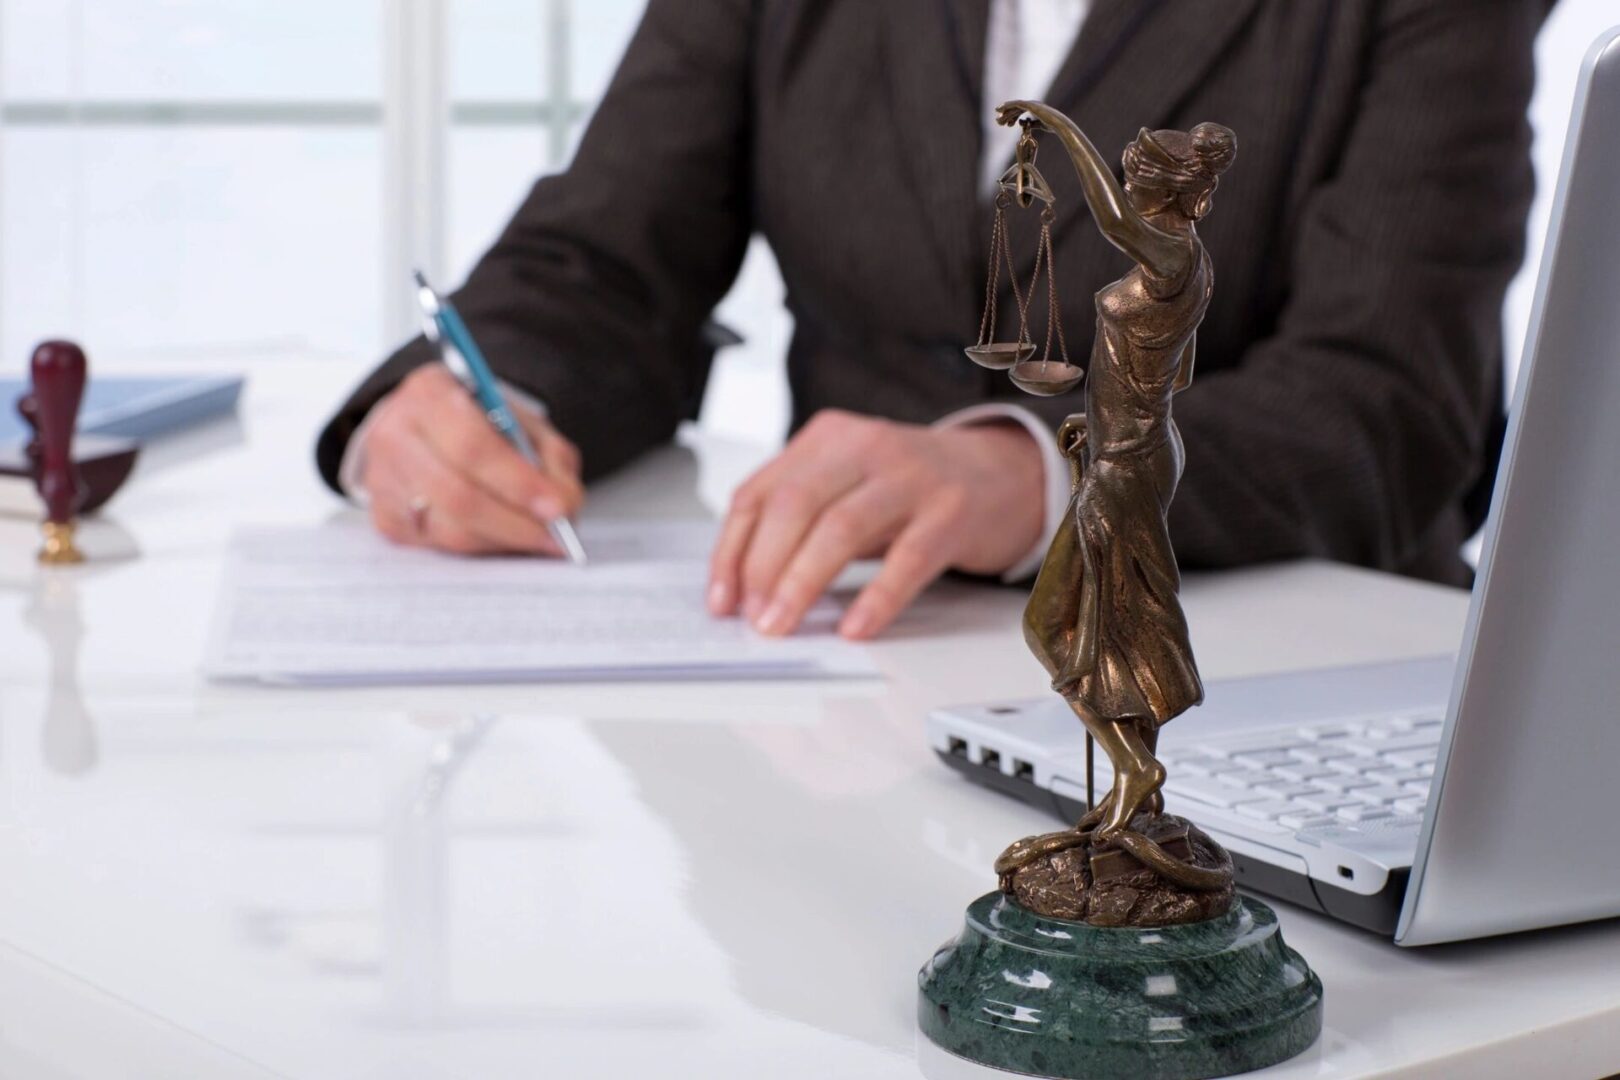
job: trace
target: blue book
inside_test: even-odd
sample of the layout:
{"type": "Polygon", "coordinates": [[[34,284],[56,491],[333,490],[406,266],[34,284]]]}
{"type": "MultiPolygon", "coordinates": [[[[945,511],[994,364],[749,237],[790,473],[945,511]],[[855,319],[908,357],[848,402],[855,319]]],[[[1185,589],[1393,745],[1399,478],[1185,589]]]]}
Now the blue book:
{"type": "MultiPolygon", "coordinates": [[[[79,415],[77,433],[108,436],[144,442],[163,435],[177,432],[232,413],[236,406],[245,380],[239,376],[187,377],[138,376],[98,378],[92,375],[79,415]]],[[[25,379],[0,378],[0,446],[15,445],[29,434],[14,405],[28,387],[25,379]]]]}

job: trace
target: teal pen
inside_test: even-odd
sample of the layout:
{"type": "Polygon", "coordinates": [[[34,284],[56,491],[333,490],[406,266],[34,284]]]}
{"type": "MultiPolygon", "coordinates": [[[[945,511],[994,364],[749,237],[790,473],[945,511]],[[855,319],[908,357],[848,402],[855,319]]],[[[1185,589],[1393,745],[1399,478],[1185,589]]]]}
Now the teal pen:
{"type": "MultiPolygon", "coordinates": [[[[512,412],[486,359],[454,307],[435,292],[419,270],[414,274],[427,337],[438,345],[444,363],[480,405],[491,424],[533,466],[540,468],[542,463],[534,446],[512,412]]],[[[559,518],[546,524],[550,534],[574,564],[583,566],[587,560],[585,551],[571,522],[566,518],[559,518]]]]}

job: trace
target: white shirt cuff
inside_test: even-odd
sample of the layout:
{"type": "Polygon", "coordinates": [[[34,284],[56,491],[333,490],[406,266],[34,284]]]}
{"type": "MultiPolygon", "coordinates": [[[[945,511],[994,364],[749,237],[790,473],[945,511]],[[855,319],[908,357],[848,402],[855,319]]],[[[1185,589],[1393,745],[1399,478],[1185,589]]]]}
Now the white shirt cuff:
{"type": "MultiPolygon", "coordinates": [[[[369,506],[370,496],[363,483],[365,464],[365,441],[376,420],[383,401],[379,401],[366,415],[349,440],[340,463],[337,477],[340,490],[352,502],[361,507],[369,506]]],[[[510,404],[544,416],[548,414],[545,405],[533,396],[501,380],[500,388],[510,404]]]]}
{"type": "Polygon", "coordinates": [[[362,481],[365,467],[365,443],[378,415],[380,402],[369,411],[351,436],[341,460],[337,476],[338,485],[345,497],[358,506],[367,508],[371,498],[362,481]]]}
{"type": "Polygon", "coordinates": [[[998,421],[1011,421],[1022,425],[1034,439],[1041,452],[1044,472],[1045,508],[1044,524],[1038,542],[1023,558],[1002,576],[1003,581],[1010,584],[1026,580],[1039,570],[1071,497],[1071,474],[1066,460],[1058,449],[1054,433],[1033,411],[1020,406],[1001,403],[989,403],[969,407],[946,416],[934,424],[934,428],[951,428],[998,421]]]}

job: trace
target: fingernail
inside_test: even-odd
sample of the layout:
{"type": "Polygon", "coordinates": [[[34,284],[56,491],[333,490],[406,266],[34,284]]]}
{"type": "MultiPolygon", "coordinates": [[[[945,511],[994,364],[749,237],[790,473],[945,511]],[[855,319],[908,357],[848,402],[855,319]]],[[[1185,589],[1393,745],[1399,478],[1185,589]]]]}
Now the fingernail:
{"type": "Polygon", "coordinates": [[[709,587],[707,598],[708,607],[712,615],[721,616],[730,614],[733,605],[730,585],[725,580],[715,580],[709,587]]]}
{"type": "Polygon", "coordinates": [[[531,512],[541,521],[550,522],[567,515],[561,503],[550,497],[542,496],[533,500],[530,505],[531,512]]]}
{"type": "Polygon", "coordinates": [[[772,602],[755,623],[755,627],[761,634],[774,635],[781,633],[785,630],[788,617],[788,609],[786,603],[780,600],[772,602]]]}
{"type": "Polygon", "coordinates": [[[870,636],[874,629],[876,620],[872,612],[866,605],[857,603],[846,614],[839,628],[840,635],[847,638],[860,639],[870,636]]]}
{"type": "Polygon", "coordinates": [[[757,594],[751,593],[745,599],[743,609],[745,619],[751,623],[757,622],[765,606],[765,600],[757,594]]]}

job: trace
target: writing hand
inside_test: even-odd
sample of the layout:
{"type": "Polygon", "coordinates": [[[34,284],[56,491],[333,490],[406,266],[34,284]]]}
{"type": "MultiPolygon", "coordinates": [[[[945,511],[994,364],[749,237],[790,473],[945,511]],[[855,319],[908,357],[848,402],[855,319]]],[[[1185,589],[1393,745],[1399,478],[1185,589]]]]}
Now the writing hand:
{"type": "Polygon", "coordinates": [[[372,521],[380,533],[399,543],[463,554],[527,553],[562,556],[545,523],[577,512],[584,501],[578,450],[545,417],[517,399],[509,403],[538,451],[543,467],[536,470],[496,431],[475,401],[444,367],[434,363],[417,369],[375,407],[375,417],[366,435],[362,484],[369,496],[372,521]]]}
{"type": "Polygon", "coordinates": [[[1002,424],[934,429],[830,410],[817,414],[777,457],[742,485],[729,508],[711,562],[709,608],[717,617],[742,613],[763,633],[782,636],[795,630],[808,610],[853,559],[882,556],[883,566],[844,616],[838,632],[852,639],[870,638],[889,625],[925,586],[949,568],[984,574],[1004,573],[1037,542],[1044,518],[1042,458],[1033,438],[1019,426],[1002,424]]]}

